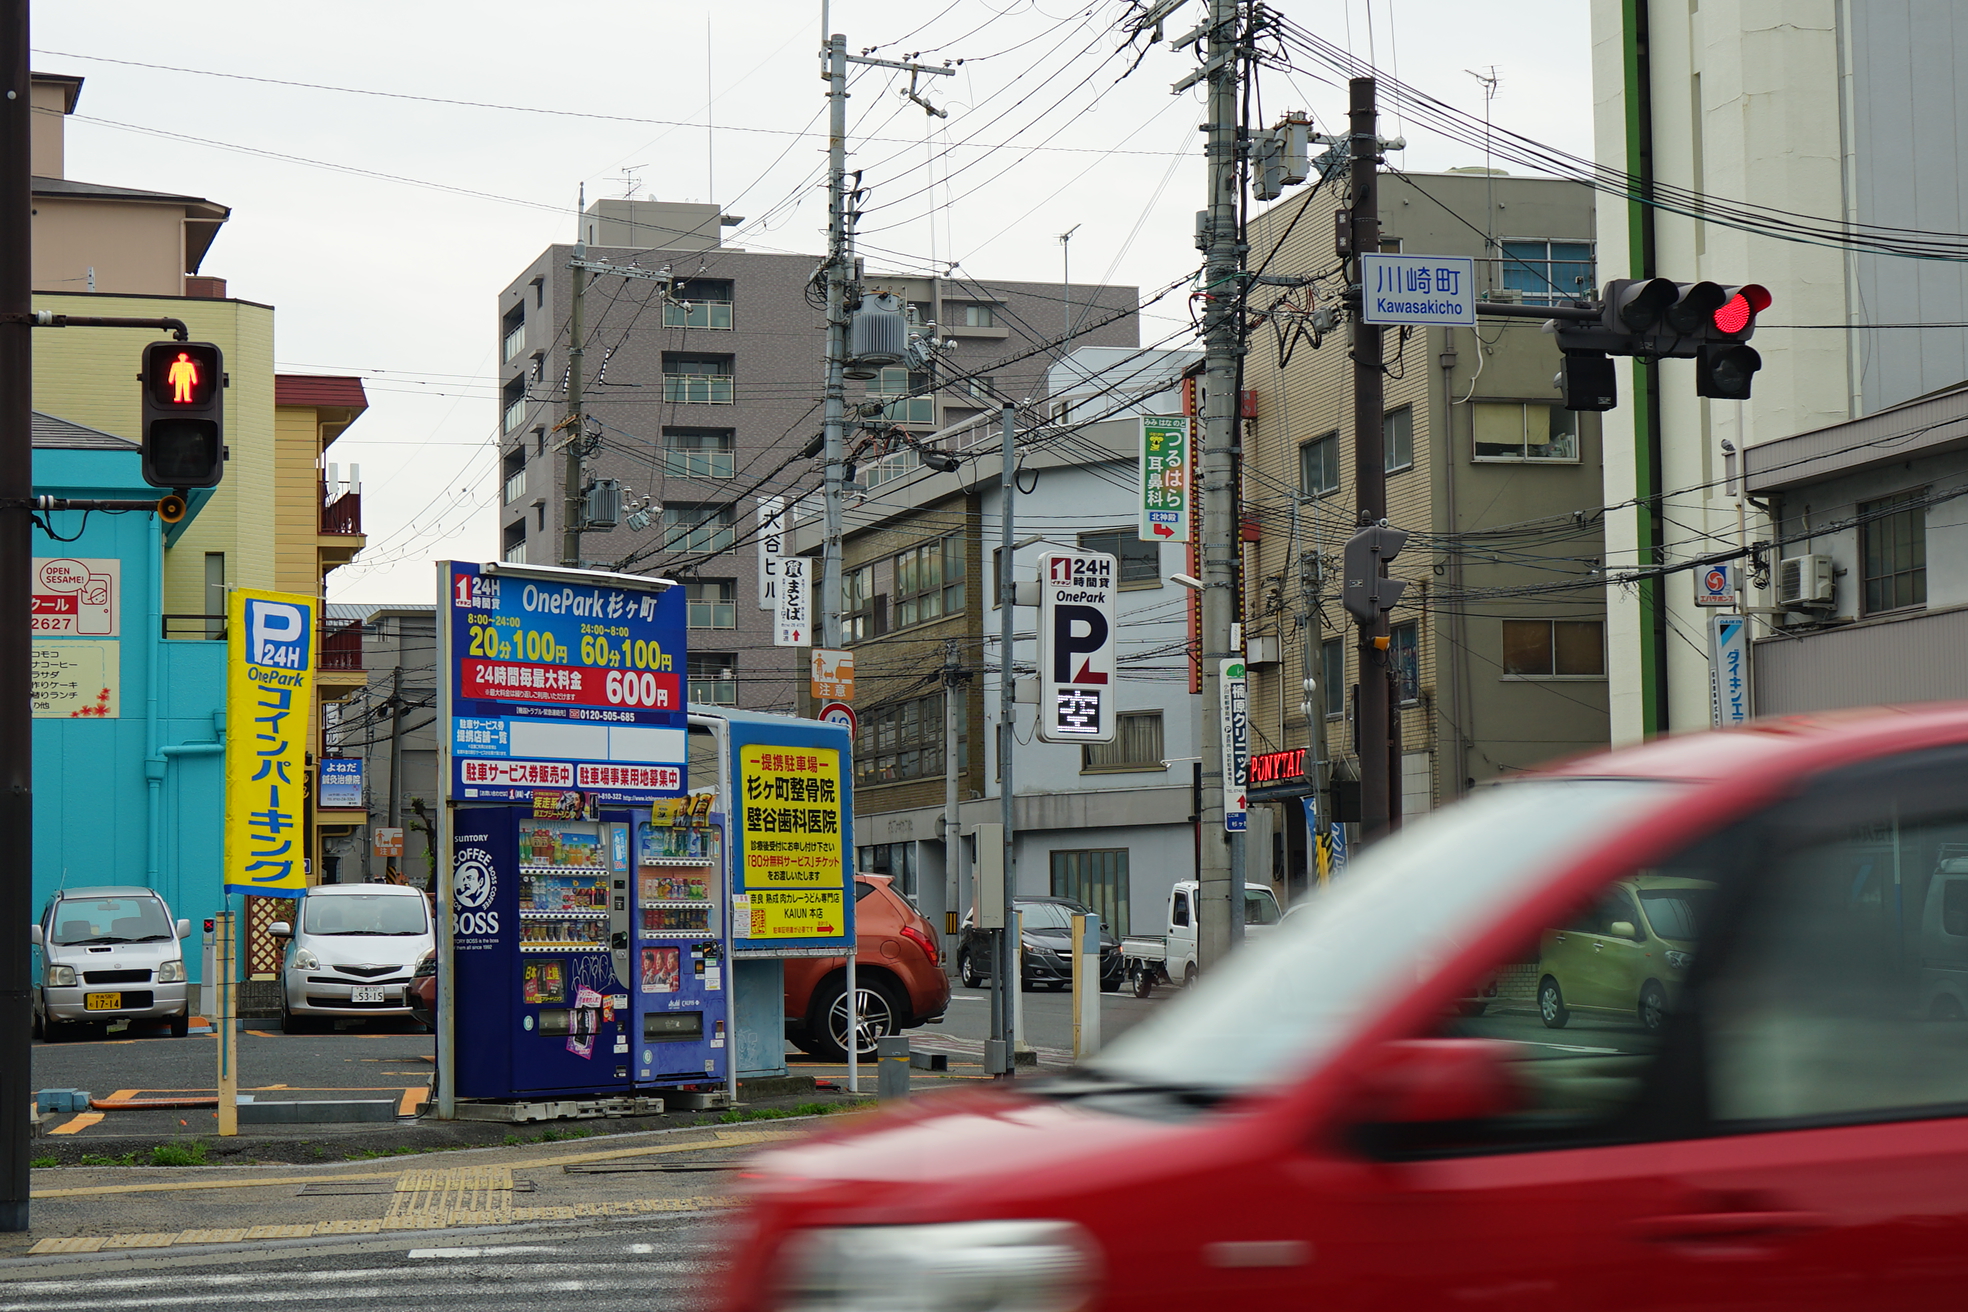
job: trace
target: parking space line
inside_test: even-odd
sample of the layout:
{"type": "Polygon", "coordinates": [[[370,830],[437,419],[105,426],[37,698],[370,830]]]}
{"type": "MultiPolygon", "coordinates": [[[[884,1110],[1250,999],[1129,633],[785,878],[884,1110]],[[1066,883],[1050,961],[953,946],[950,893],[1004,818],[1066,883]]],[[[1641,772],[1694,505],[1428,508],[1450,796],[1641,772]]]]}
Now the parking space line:
{"type": "Polygon", "coordinates": [[[428,1087],[411,1087],[405,1089],[399,1103],[398,1117],[416,1116],[419,1107],[427,1100],[430,1092],[428,1087]]]}
{"type": "Polygon", "coordinates": [[[68,1121],[47,1131],[52,1135],[71,1135],[96,1124],[104,1119],[103,1113],[91,1111],[77,1114],[68,1121]]]}

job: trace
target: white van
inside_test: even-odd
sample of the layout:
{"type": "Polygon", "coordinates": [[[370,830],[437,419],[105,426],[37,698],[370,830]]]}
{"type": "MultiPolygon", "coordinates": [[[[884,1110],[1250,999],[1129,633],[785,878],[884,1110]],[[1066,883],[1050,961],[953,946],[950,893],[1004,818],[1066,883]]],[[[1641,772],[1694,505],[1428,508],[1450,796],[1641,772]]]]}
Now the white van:
{"type": "Polygon", "coordinates": [[[37,1036],[51,1042],[74,1037],[86,1027],[92,1030],[110,1021],[168,1020],[173,1037],[188,1034],[187,979],[181,944],[191,933],[189,920],[173,920],[166,902],[151,888],[118,886],[61,890],[50,898],[39,921],[29,929],[34,961],[33,1022],[37,1036]]]}
{"type": "Polygon", "coordinates": [[[290,940],[282,971],[282,1029],[288,1034],[333,1024],[334,1018],[409,1016],[406,988],[411,984],[420,958],[435,945],[429,902],[423,892],[404,886],[366,883],[321,885],[309,888],[298,902],[296,923],[276,922],[269,928],[273,936],[290,940]]]}

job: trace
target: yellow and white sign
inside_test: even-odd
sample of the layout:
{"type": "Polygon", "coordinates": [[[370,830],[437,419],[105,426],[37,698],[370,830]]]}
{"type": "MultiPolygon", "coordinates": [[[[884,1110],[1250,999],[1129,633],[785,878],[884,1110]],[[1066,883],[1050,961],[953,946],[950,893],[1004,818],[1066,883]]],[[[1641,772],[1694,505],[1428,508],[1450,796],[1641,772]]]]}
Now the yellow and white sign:
{"type": "Polygon", "coordinates": [[[237,589],[228,595],[228,677],[225,761],[225,890],[264,896],[299,897],[305,887],[304,809],[314,653],[315,599],[306,595],[237,589]]]}
{"type": "Polygon", "coordinates": [[[841,755],[838,750],[749,744],[739,747],[739,820],[743,832],[745,906],[750,939],[834,938],[844,933],[846,870],[842,820],[841,755]]]}
{"type": "Polygon", "coordinates": [[[120,643],[116,641],[62,640],[31,643],[31,701],[34,718],[118,718],[120,714],[120,643]]]}

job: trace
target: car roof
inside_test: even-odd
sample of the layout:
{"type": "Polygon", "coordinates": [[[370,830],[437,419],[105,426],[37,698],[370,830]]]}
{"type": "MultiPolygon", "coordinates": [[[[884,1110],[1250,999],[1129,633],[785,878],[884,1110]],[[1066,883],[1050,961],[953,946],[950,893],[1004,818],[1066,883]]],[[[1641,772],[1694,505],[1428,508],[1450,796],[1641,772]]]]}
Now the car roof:
{"type": "Polygon", "coordinates": [[[1819,712],[1757,720],[1739,728],[1666,735],[1644,744],[1580,756],[1528,773],[1535,778],[1631,778],[1694,782],[1794,777],[1869,758],[1968,742],[1968,702],[1943,702],[1819,712]]]}
{"type": "Polygon", "coordinates": [[[311,886],[305,890],[307,896],[368,894],[379,893],[424,896],[423,890],[407,886],[382,883],[352,883],[311,886]]]}
{"type": "Polygon", "coordinates": [[[84,900],[103,898],[145,896],[162,898],[156,890],[141,886],[101,886],[58,890],[53,896],[53,900],[75,899],[84,900]]]}

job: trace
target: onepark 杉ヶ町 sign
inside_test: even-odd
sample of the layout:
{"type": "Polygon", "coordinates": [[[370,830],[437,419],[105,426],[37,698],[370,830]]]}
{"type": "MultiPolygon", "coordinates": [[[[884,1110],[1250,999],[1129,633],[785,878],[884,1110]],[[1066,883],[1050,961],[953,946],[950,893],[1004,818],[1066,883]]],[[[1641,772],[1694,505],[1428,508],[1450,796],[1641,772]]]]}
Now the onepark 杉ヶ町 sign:
{"type": "Polygon", "coordinates": [[[528,801],[536,790],[574,789],[595,794],[600,802],[629,803],[682,793],[686,758],[684,590],[661,580],[593,572],[445,562],[440,565],[441,716],[448,722],[449,789],[455,801],[528,801]]]}
{"type": "Polygon", "coordinates": [[[1037,649],[1041,685],[1037,735],[1046,742],[1110,743],[1114,740],[1116,675],[1115,597],[1118,577],[1116,557],[1106,553],[1054,550],[1039,557],[1041,599],[1037,649]]]}

